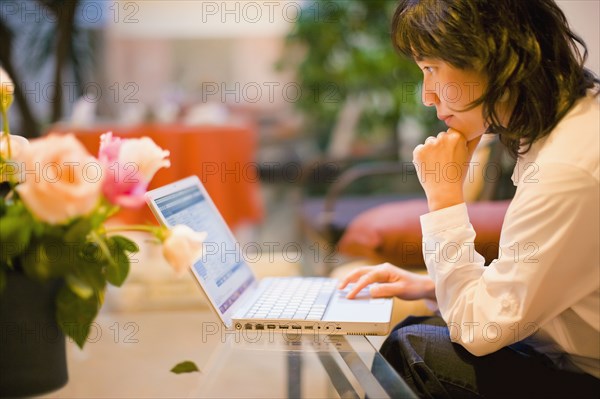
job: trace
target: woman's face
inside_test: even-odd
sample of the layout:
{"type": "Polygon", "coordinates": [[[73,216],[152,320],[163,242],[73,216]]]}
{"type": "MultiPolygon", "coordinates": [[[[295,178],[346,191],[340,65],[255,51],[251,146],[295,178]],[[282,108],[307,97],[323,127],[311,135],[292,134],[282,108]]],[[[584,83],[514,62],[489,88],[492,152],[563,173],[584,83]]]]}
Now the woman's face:
{"type": "Polygon", "coordinates": [[[472,140],[486,132],[487,126],[483,114],[483,104],[469,110],[465,110],[473,101],[482,96],[487,84],[487,79],[483,74],[469,70],[458,69],[441,60],[424,58],[416,62],[424,74],[423,82],[422,101],[427,106],[435,106],[438,118],[444,121],[448,127],[456,130],[462,133],[468,141],[472,140]]]}

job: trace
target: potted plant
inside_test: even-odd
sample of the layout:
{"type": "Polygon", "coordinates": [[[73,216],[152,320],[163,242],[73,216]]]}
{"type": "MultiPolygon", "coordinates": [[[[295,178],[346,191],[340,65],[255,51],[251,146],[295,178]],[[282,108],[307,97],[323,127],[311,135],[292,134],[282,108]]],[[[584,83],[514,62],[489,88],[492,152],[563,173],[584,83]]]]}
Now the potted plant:
{"type": "Polygon", "coordinates": [[[150,180],[160,168],[169,167],[168,152],[160,148],[149,138],[123,140],[108,133],[102,136],[99,154],[92,157],[74,136],[51,134],[30,142],[21,137],[10,135],[6,113],[12,102],[13,84],[0,68],[0,112],[3,129],[0,135],[0,352],[0,391],[3,395],[18,396],[35,394],[58,388],[67,382],[64,334],[74,340],[80,348],[84,346],[92,323],[102,305],[107,285],[120,286],[126,281],[130,265],[130,255],[139,250],[136,243],[117,233],[126,230],[146,230],[163,243],[163,255],[178,272],[190,266],[200,254],[204,235],[184,226],[177,226],[171,230],[153,226],[107,226],[106,221],[121,207],[137,207],[144,203],[143,197],[150,180]]]}
{"type": "Polygon", "coordinates": [[[295,71],[301,95],[294,105],[306,118],[308,125],[305,130],[313,132],[322,147],[328,146],[333,129],[349,100],[360,104],[356,130],[360,139],[372,143],[386,143],[376,150],[395,148],[397,157],[397,125],[403,118],[410,117],[416,120],[429,131],[438,125],[434,111],[422,108],[420,93],[421,72],[412,61],[400,56],[393,47],[390,35],[390,25],[396,2],[385,0],[318,0],[306,5],[298,15],[292,30],[286,37],[285,51],[278,65],[279,69],[290,68],[295,71]]]}

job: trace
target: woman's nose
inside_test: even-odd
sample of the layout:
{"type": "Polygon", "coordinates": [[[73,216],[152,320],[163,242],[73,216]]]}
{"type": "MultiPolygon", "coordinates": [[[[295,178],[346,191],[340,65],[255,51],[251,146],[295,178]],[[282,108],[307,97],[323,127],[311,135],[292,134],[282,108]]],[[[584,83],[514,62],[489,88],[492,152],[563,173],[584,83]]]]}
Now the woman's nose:
{"type": "Polygon", "coordinates": [[[424,84],[422,90],[422,101],[424,105],[430,107],[439,104],[439,96],[437,95],[437,91],[435,90],[435,86],[432,84],[424,84]]]}

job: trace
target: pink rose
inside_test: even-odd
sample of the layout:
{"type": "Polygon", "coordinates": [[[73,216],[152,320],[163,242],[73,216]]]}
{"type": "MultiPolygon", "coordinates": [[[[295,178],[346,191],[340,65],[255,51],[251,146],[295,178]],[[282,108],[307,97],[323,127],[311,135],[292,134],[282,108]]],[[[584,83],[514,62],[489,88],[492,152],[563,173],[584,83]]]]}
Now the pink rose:
{"type": "Polygon", "coordinates": [[[114,162],[118,160],[119,153],[121,145],[121,139],[118,137],[113,137],[112,132],[108,132],[101,135],[100,140],[99,154],[98,156],[99,160],[103,163],[110,163],[114,162]]]}
{"type": "Polygon", "coordinates": [[[71,218],[86,215],[92,211],[99,201],[102,183],[102,171],[96,159],[89,154],[81,143],[71,134],[65,135],[51,134],[43,138],[32,140],[29,144],[16,159],[20,164],[22,184],[17,185],[16,189],[26,206],[34,216],[45,222],[54,224],[67,222],[71,218]]]}
{"type": "Polygon", "coordinates": [[[194,263],[202,254],[202,244],[207,235],[205,232],[196,232],[189,227],[184,225],[176,225],[169,233],[162,246],[163,255],[168,262],[178,274],[182,274],[186,270],[191,267],[194,263]]]}
{"type": "Polygon", "coordinates": [[[122,139],[114,136],[110,132],[101,136],[101,141],[99,153],[99,158],[103,165],[107,176],[103,186],[103,193],[110,202],[125,207],[139,207],[145,203],[144,195],[151,180],[156,172],[161,168],[170,166],[170,162],[167,158],[170,152],[160,148],[149,138],[145,137],[138,139],[122,139]]]}
{"type": "Polygon", "coordinates": [[[166,167],[170,167],[170,161],[166,158],[170,155],[169,151],[164,150],[155,144],[153,140],[147,137],[143,137],[138,139],[129,139],[122,142],[119,154],[119,162],[130,162],[136,165],[138,171],[147,181],[151,181],[157,171],[161,168],[166,167]]]}

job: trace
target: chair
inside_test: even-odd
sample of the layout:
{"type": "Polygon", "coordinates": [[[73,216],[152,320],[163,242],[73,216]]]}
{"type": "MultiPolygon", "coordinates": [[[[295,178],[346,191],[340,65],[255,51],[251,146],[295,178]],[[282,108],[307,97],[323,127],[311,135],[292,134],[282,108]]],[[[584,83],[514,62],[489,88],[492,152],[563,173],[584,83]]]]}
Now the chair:
{"type": "MultiPolygon", "coordinates": [[[[423,268],[424,263],[421,251],[421,233],[419,216],[428,212],[426,200],[412,163],[377,162],[357,165],[348,169],[330,186],[324,197],[308,197],[303,200],[300,217],[300,225],[305,235],[313,240],[331,248],[335,246],[345,256],[367,258],[371,261],[380,262],[385,261],[408,268],[423,268]],[[366,181],[368,186],[377,186],[375,181],[382,177],[393,178],[394,192],[384,191],[366,195],[347,195],[351,187],[361,181],[366,181]]],[[[465,186],[465,194],[472,223],[477,231],[476,249],[485,256],[488,262],[497,257],[499,234],[504,215],[514,193],[509,171],[512,167],[497,137],[488,134],[479,145],[472,161],[478,163],[479,167],[470,170],[474,175],[465,186]]],[[[329,274],[335,264],[318,265],[321,273],[329,274]]]]}

